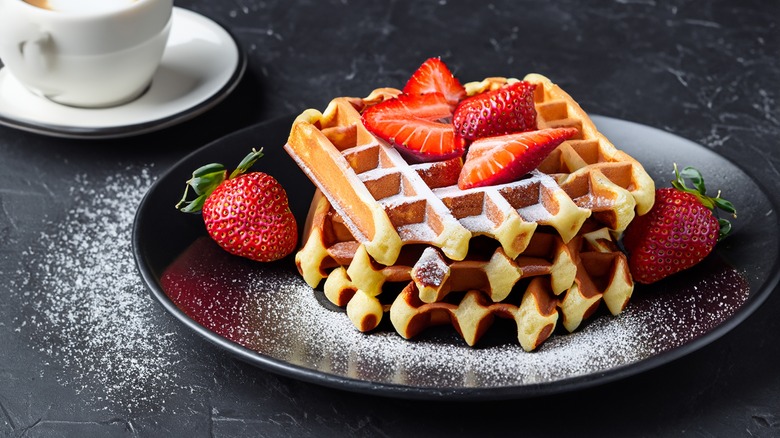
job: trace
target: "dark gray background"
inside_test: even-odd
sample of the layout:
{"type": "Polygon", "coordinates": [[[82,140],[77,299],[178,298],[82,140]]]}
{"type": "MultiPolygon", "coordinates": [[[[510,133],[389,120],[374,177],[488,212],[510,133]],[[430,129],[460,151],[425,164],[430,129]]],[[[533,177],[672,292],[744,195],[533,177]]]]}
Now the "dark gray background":
{"type": "MultiPolygon", "coordinates": [[[[148,170],[154,178],[184,154],[235,130],[260,121],[312,107],[322,109],[334,96],[363,96],[378,86],[400,86],[426,57],[441,55],[457,76],[467,82],[489,76],[519,76],[538,71],[558,82],[588,111],[657,127],[697,142],[730,159],[762,183],[777,204],[780,126],[777,98],[780,75],[780,2],[712,1],[516,2],[406,1],[381,2],[329,1],[192,0],[175,3],[218,21],[233,33],[249,60],[246,77],[228,99],[207,114],[162,132],[121,140],[80,141],[49,138],[0,126],[0,389],[0,436],[360,436],[473,435],[487,431],[527,436],[780,436],[780,329],[776,316],[780,303],[777,292],[741,326],[704,349],[648,373],[580,392],[529,400],[471,403],[415,402],[352,394],[278,377],[235,360],[187,331],[143,293],[153,320],[151,333],[174,337],[165,354],[183,359],[158,388],[154,380],[140,381],[132,390],[107,393],[102,381],[85,376],[72,362],[65,363],[40,344],[57,336],[30,329],[45,282],[37,279],[41,235],[57,235],[72,209],[86,201],[72,195],[83,174],[98,182],[117,173],[118,163],[130,174],[148,170]]],[[[98,356],[106,352],[85,346],[86,354],[98,356]]]]}

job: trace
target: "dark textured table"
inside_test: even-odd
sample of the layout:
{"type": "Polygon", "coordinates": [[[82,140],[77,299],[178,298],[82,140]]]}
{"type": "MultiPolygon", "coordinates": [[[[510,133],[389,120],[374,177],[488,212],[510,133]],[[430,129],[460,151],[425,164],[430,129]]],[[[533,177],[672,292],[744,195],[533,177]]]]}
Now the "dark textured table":
{"type": "Polygon", "coordinates": [[[229,28],[248,57],[248,72],[234,93],[210,112],[160,132],[119,140],[66,140],[0,127],[0,432],[4,436],[359,436],[476,435],[485,432],[532,436],[780,436],[780,324],[780,294],[774,293],[761,308],[733,331],[704,348],[660,368],[591,389],[525,400],[470,403],[405,401],[344,392],[280,377],[240,362],[191,333],[149,298],[132,261],[130,233],[134,209],[151,182],[183,155],[226,134],[261,121],[312,107],[322,109],[334,96],[363,96],[377,86],[399,86],[426,57],[441,56],[463,81],[540,72],[562,85],[590,112],[657,127],[699,143],[730,159],[761,183],[777,204],[780,199],[780,117],[778,87],[780,80],[780,2],[716,1],[513,2],[401,1],[371,3],[342,1],[300,2],[245,0],[231,2],[195,0],[176,4],[209,17],[229,28]]]}

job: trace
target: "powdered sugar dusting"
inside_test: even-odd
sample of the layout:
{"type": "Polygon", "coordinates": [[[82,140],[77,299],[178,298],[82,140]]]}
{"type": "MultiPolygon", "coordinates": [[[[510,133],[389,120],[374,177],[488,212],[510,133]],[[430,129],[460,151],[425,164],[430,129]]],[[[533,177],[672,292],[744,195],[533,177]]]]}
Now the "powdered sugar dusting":
{"type": "Polygon", "coordinates": [[[303,344],[313,349],[307,355],[322,356],[330,371],[351,377],[424,387],[480,387],[524,385],[554,381],[637,361],[647,354],[647,336],[641,324],[634,318],[601,318],[575,334],[554,337],[534,353],[525,352],[515,341],[481,348],[470,348],[450,334],[448,330],[441,330],[432,337],[409,341],[387,330],[365,335],[357,332],[345,315],[323,308],[315,299],[312,291],[299,281],[281,287],[288,299],[283,304],[296,307],[296,312],[288,312],[288,323],[305,330],[311,341],[303,344]]]}
{"type": "Polygon", "coordinates": [[[18,331],[28,333],[35,347],[50,358],[49,365],[69,376],[81,376],[75,380],[68,379],[62,383],[78,390],[95,392],[95,400],[124,404],[127,409],[139,409],[146,404],[164,410],[166,406],[158,406],[171,391],[176,377],[176,365],[182,358],[177,352],[176,333],[162,332],[158,323],[162,312],[149,297],[135,266],[131,249],[131,228],[136,208],[152,181],[148,169],[127,168],[103,180],[95,181],[85,174],[76,176],[71,192],[75,206],[64,219],[50,225],[50,230],[40,236],[39,246],[26,250],[24,265],[31,270],[27,277],[37,284],[19,284],[21,290],[34,290],[26,301],[31,304],[16,323],[18,331]]]}
{"type": "MultiPolygon", "coordinates": [[[[397,335],[387,324],[368,334],[358,332],[343,312],[327,304],[319,290],[313,290],[291,269],[268,269],[245,266],[239,271],[229,272],[230,261],[222,261],[216,274],[211,264],[190,268],[189,278],[210,274],[203,292],[197,299],[217,300],[221,296],[248,301],[226,312],[250,312],[241,316],[209,315],[204,325],[219,323],[211,328],[218,332],[239,320],[248,327],[243,336],[234,340],[265,355],[328,374],[368,381],[417,387],[444,388],[499,387],[551,383],[575,377],[600,373],[637,362],[689,342],[708,332],[731,316],[747,299],[749,288],[743,276],[727,266],[717,267],[706,276],[694,276],[677,283],[665,283],[666,290],[639,289],[625,312],[617,316],[601,313],[572,334],[556,333],[535,352],[525,352],[512,337],[516,334],[513,324],[507,321],[498,322],[491,330],[503,332],[503,336],[479,344],[476,348],[467,347],[450,326],[430,329],[416,339],[406,340],[397,335]],[[237,275],[243,279],[238,287],[230,280],[237,275]]],[[[211,304],[199,302],[199,309],[207,309],[211,304]]]]}
{"type": "Polygon", "coordinates": [[[475,216],[469,216],[458,219],[462,225],[471,232],[475,234],[484,233],[489,233],[495,230],[496,224],[484,215],[479,215],[475,216]]]}
{"type": "Polygon", "coordinates": [[[547,209],[540,203],[538,203],[518,209],[518,212],[525,221],[530,222],[540,222],[551,219],[553,217],[547,209]]]}
{"type": "Polygon", "coordinates": [[[418,284],[422,284],[428,286],[438,287],[443,284],[449,272],[449,267],[441,254],[434,247],[427,247],[423,252],[414,267],[412,272],[412,276],[418,284]]]}

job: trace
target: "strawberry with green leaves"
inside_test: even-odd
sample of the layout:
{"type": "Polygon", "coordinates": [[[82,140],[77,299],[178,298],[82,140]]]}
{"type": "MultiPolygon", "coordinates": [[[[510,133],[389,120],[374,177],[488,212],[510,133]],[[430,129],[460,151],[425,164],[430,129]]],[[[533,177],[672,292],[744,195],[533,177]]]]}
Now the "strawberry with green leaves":
{"type": "Polygon", "coordinates": [[[297,245],[297,223],[290,209],[286,192],[276,179],[263,172],[246,172],[262,154],[262,149],[248,154],[229,176],[223,165],[215,163],[203,166],[193,172],[192,178],[188,181],[183,197],[176,206],[180,211],[191,213],[201,212],[208,233],[217,244],[230,253],[258,261],[267,262],[280,259],[291,253],[297,245]],[[191,201],[187,200],[190,187],[198,197],[191,201]]]}
{"type": "Polygon", "coordinates": [[[732,203],[720,197],[720,192],[714,197],[707,196],[703,177],[699,171],[691,167],[686,167],[680,172],[675,164],[675,178],[671,188],[661,188],[656,190],[654,207],[645,215],[635,218],[625,231],[623,238],[623,243],[629,257],[629,268],[635,281],[639,283],[650,284],[696,265],[711,253],[717,243],[731,231],[731,225],[727,220],[716,217],[716,211],[720,209],[736,216],[736,211],[732,203]],[[690,189],[686,184],[685,179],[690,180],[694,187],[690,189]]]}

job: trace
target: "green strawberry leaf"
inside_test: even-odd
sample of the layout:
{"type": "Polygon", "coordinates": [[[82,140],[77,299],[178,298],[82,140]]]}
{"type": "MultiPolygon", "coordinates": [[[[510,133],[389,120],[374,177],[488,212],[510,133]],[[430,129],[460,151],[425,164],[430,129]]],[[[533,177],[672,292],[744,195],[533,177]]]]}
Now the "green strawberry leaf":
{"type": "Polygon", "coordinates": [[[182,212],[191,213],[196,213],[200,212],[205,201],[218,186],[227,179],[233,178],[246,172],[263,154],[262,149],[258,150],[253,149],[240,163],[238,167],[228,176],[224,165],[217,163],[207,164],[196,169],[192,174],[192,178],[188,180],[182,199],[174,206],[182,212]],[[191,188],[196,196],[194,200],[187,200],[191,188]]]}
{"type": "Polygon", "coordinates": [[[222,169],[211,173],[206,173],[199,176],[192,175],[194,176],[187,182],[198,196],[207,193],[209,193],[221,183],[225,180],[226,172],[223,167],[222,169]]]}
{"type": "Polygon", "coordinates": [[[242,160],[237,168],[230,174],[229,179],[231,179],[246,172],[257,160],[263,156],[263,149],[261,148],[258,150],[252,149],[252,151],[242,160]]]}
{"type": "Polygon", "coordinates": [[[703,178],[701,172],[691,166],[687,166],[678,175],[684,179],[690,179],[696,189],[700,194],[704,195],[706,194],[706,190],[703,178]]]}
{"type": "Polygon", "coordinates": [[[733,204],[729,201],[722,198],[719,197],[713,198],[713,201],[717,207],[727,212],[733,214],[736,218],[736,210],[733,204]]]}
{"type": "Polygon", "coordinates": [[[225,168],[222,164],[216,163],[213,163],[202,166],[197,169],[192,173],[193,177],[199,177],[217,172],[224,172],[225,168]]]}
{"type": "MultiPolygon", "coordinates": [[[[671,182],[672,186],[679,190],[692,194],[697,197],[702,204],[711,210],[717,215],[718,209],[732,214],[736,219],[736,208],[731,202],[720,197],[720,190],[715,197],[706,196],[706,189],[703,176],[699,170],[691,166],[687,166],[680,172],[675,162],[674,167],[675,179],[671,182]],[[695,188],[691,188],[686,185],[686,180],[690,180],[695,188]]],[[[720,235],[719,240],[723,238],[730,232],[732,228],[731,224],[728,220],[719,218],[720,230],[720,235]]]]}
{"type": "Polygon", "coordinates": [[[730,232],[732,228],[731,224],[728,220],[724,219],[718,219],[719,224],[720,226],[719,237],[718,239],[719,241],[726,237],[730,232]]]}
{"type": "Polygon", "coordinates": [[[208,196],[207,194],[203,194],[191,201],[186,201],[183,199],[178,203],[176,207],[181,211],[187,213],[197,213],[201,211],[204,203],[208,196]]]}

